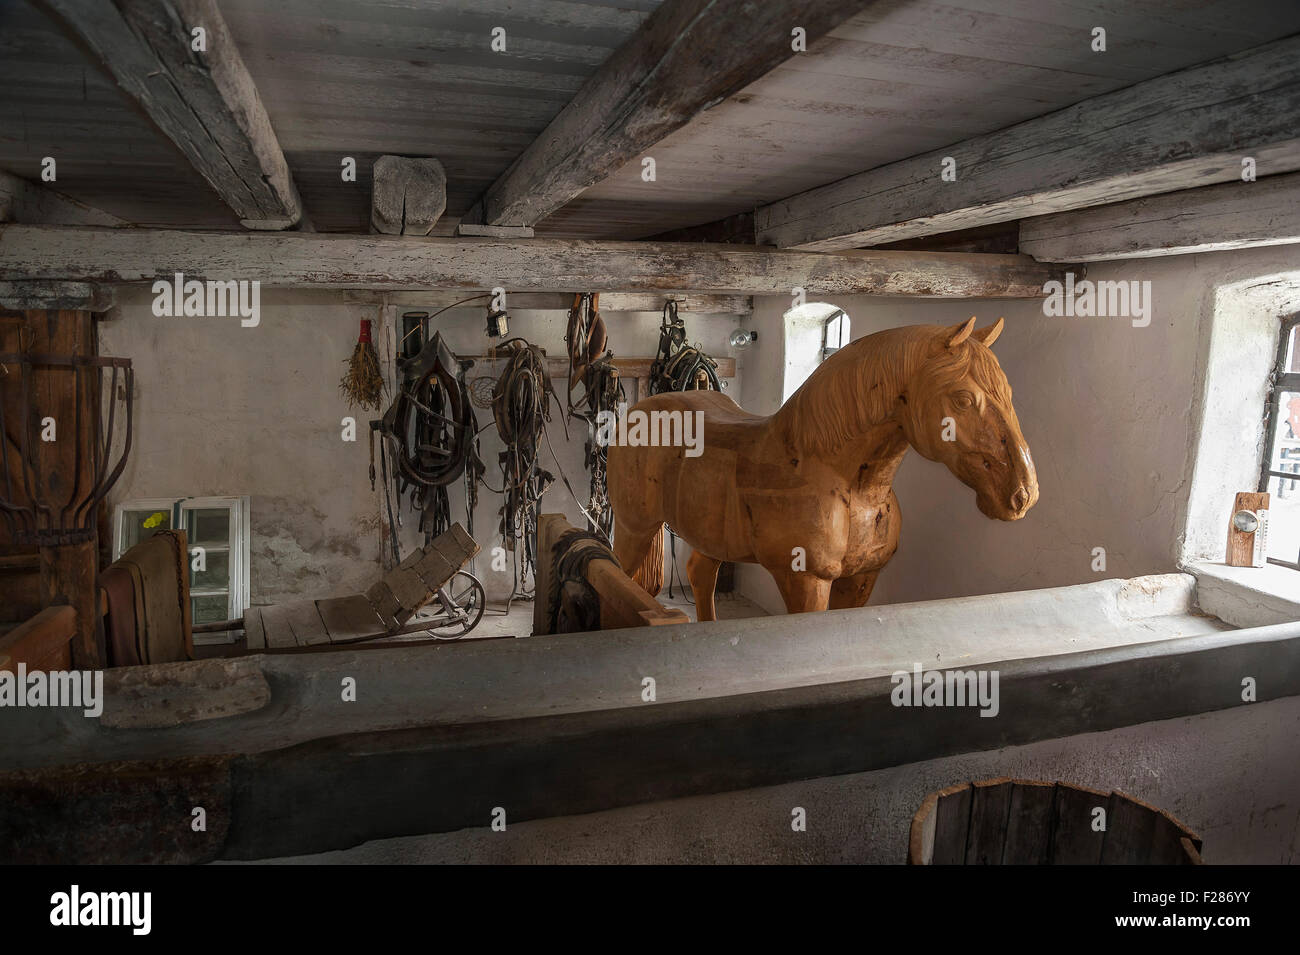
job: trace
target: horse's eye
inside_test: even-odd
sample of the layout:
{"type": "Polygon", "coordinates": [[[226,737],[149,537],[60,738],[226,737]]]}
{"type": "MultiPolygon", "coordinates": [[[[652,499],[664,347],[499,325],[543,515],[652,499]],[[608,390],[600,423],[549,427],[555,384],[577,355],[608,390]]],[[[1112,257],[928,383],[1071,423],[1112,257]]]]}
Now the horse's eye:
{"type": "Polygon", "coordinates": [[[963,410],[969,409],[973,406],[974,402],[973,396],[968,393],[963,392],[955,396],[954,402],[957,408],[963,410]]]}

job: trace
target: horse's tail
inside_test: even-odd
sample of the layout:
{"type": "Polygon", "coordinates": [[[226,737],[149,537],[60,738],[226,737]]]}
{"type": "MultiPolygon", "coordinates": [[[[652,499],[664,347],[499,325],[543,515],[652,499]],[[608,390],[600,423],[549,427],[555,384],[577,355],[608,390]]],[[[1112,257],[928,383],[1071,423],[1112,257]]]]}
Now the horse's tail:
{"type": "Polygon", "coordinates": [[[646,554],[640,563],[631,573],[632,579],[652,597],[658,596],[664,582],[664,546],[665,526],[661,523],[658,530],[652,537],[646,554]]]}

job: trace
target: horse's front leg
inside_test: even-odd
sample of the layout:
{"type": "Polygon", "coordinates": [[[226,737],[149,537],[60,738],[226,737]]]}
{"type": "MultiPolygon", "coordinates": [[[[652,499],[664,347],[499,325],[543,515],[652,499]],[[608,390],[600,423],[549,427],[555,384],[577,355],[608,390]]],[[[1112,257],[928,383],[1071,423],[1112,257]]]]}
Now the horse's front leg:
{"type": "Polygon", "coordinates": [[[868,601],[881,568],[877,569],[837,579],[833,583],[830,590],[829,610],[863,607],[868,601]]]}
{"type": "Polygon", "coordinates": [[[705,555],[694,549],[687,561],[687,573],[696,607],[697,622],[706,622],[716,620],[715,593],[718,574],[721,562],[705,555]]]}
{"type": "Polygon", "coordinates": [[[818,577],[806,571],[793,571],[786,569],[775,570],[767,567],[775,581],[787,608],[787,612],[791,614],[827,610],[832,582],[818,577]]]}

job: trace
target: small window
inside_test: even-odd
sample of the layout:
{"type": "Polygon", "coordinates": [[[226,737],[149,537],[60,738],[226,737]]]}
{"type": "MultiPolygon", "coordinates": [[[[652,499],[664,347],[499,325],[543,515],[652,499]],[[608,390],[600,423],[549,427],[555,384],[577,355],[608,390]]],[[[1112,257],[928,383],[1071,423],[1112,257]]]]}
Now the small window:
{"type": "Polygon", "coordinates": [[[1300,341],[1300,314],[1283,319],[1276,364],[1272,376],[1266,428],[1266,445],[1262,463],[1259,489],[1270,493],[1267,552],[1269,562],[1300,570],[1300,341]]]}
{"type": "MultiPolygon", "coordinates": [[[[174,499],[148,499],[123,502],[115,510],[114,560],[131,547],[162,529],[183,528],[191,551],[190,588],[193,624],[214,623],[241,617],[249,606],[250,510],[248,497],[209,497],[174,499]],[[202,547],[202,567],[196,568],[196,547],[202,547]]],[[[196,636],[196,642],[222,642],[226,637],[214,633],[213,640],[205,640],[203,635],[196,636]]]]}
{"type": "Polygon", "coordinates": [[[783,316],[783,335],[784,369],[782,393],[782,402],[787,401],[825,359],[850,341],[849,316],[834,304],[822,302],[806,302],[787,311],[783,316]]]}
{"type": "Polygon", "coordinates": [[[850,317],[842,310],[838,309],[826,318],[823,328],[823,339],[821,359],[823,361],[850,341],[850,317]]]}

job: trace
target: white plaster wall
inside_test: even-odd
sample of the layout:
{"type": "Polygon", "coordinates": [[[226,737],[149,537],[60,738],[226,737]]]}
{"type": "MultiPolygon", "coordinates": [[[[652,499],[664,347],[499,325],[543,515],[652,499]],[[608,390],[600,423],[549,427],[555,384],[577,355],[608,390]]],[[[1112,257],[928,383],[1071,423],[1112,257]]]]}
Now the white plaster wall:
{"type": "MultiPolygon", "coordinates": [[[[381,327],[382,307],[346,303],[343,293],[321,290],[262,289],[260,325],[243,329],[237,319],[154,317],[148,287],[123,290],[116,318],[100,323],[100,353],[132,358],[136,376],[135,438],[127,468],[111,494],[111,504],[134,498],[250,494],[252,519],[251,568],[252,603],[261,605],[295,597],[340,595],[364,590],[381,572],[380,551],[386,520],[381,490],[370,490],[367,421],[378,414],[349,409],[337,386],[356,341],[359,318],[376,319],[376,345],[381,355],[392,354],[391,324],[381,327]],[[347,414],[357,417],[357,442],[341,441],[339,420],[347,414]]],[[[493,601],[509,594],[511,575],[493,572],[487,554],[500,542],[497,527],[501,496],[481,488],[474,536],[485,552],[474,564],[493,601]]],[[[605,313],[616,356],[652,357],[658,343],[658,313],[605,313]]],[[[547,431],[564,472],[585,504],[589,480],[583,466],[584,427],[573,421],[566,442],[560,404],[547,431]]],[[[465,306],[445,313],[436,321],[453,350],[468,355],[487,351],[483,309],[465,306]]],[[[566,316],[558,311],[512,311],[511,334],[523,336],[562,357],[566,316]]],[[[736,325],[736,316],[685,314],[690,339],[718,357],[733,354],[725,342],[736,325]]],[[[543,464],[558,480],[544,500],[543,511],[563,511],[575,525],[584,522],[544,445],[543,464]]],[[[482,449],[490,485],[501,487],[495,427],[482,433],[482,449]]],[[[417,515],[403,507],[403,551],[419,542],[417,515]]],[[[464,490],[459,483],[451,489],[452,519],[464,521],[464,490]]],[[[480,427],[491,423],[491,410],[477,410],[480,427]]],[[[415,305],[388,309],[397,316],[415,305]]],[[[684,570],[686,553],[680,550],[678,564],[684,570]]]]}
{"type": "MultiPolygon", "coordinates": [[[[1260,398],[1262,382],[1256,375],[1224,374],[1209,398],[1220,418],[1240,422],[1228,472],[1209,467],[1205,477],[1209,489],[1189,519],[1188,504],[1216,303],[1220,303],[1220,354],[1233,355],[1241,340],[1233,326],[1250,316],[1257,327],[1264,296],[1239,300],[1217,294],[1229,283],[1239,289],[1277,281],[1279,273],[1300,269],[1300,253],[1295,246],[1095,264],[1088,269],[1088,279],[1151,281],[1154,317],[1146,328],[1120,318],[1045,317],[1040,301],[949,301],[848,296],[825,299],[849,312],[854,339],[900,324],[955,324],[975,313],[981,326],[1005,315],[1008,326],[994,348],[1013,388],[1015,407],[1036,463],[1041,499],[1023,520],[1010,524],[985,519],[974,507],[974,494],[942,467],[910,452],[894,483],[902,511],[901,549],[879,578],[872,603],[887,603],[1046,587],[1174,570],[1188,549],[1182,541],[1190,518],[1195,525],[1195,551],[1210,551],[1225,532],[1231,501],[1224,475],[1235,490],[1252,490],[1258,467],[1259,421],[1240,410],[1260,398]],[[1104,574],[1091,570],[1095,546],[1107,550],[1104,574]]],[[[788,297],[755,300],[753,364],[780,367],[781,315],[791,306],[788,297]]],[[[780,403],[780,378],[767,373],[748,375],[741,404],[759,413],[771,413],[780,403]]],[[[738,573],[738,589],[774,613],[783,608],[769,574],[753,566],[738,573]]],[[[1252,372],[1259,362],[1245,356],[1252,372]]]]}
{"type": "Polygon", "coordinates": [[[260,325],[244,329],[236,318],[158,318],[151,313],[152,296],[146,287],[121,294],[118,317],[100,324],[100,353],[131,358],[135,369],[135,416],[133,445],[125,471],[111,493],[110,504],[137,498],[251,494],[251,600],[258,605],[297,596],[333,596],[362,590],[375,580],[380,535],[379,512],[367,478],[368,458],[364,418],[358,414],[358,441],[342,442],[340,419],[350,413],[337,386],[355,342],[361,312],[330,293],[262,290],[260,325]]]}

